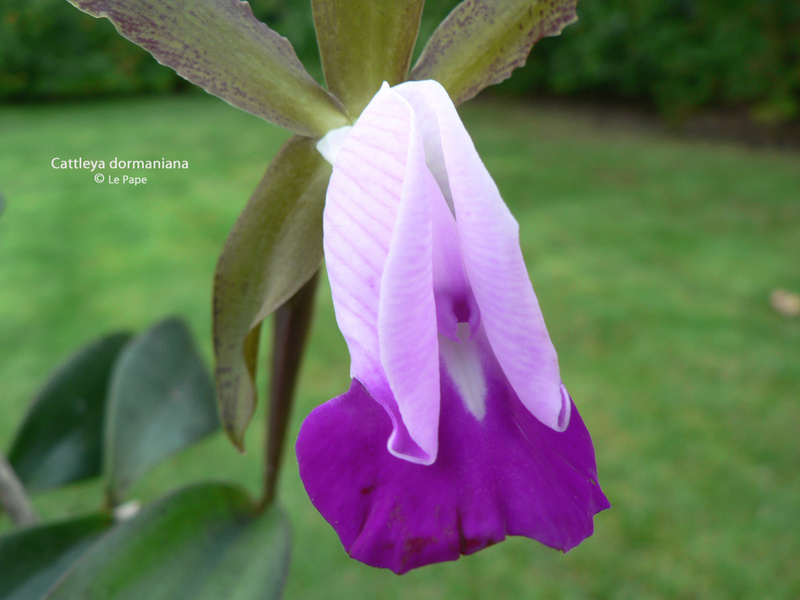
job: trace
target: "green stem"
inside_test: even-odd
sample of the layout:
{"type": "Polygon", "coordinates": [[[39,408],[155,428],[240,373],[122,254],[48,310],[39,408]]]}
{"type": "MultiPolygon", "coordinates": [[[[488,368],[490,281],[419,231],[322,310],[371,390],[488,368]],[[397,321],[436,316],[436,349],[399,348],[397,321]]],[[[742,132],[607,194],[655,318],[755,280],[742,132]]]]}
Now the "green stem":
{"type": "Polygon", "coordinates": [[[20,526],[32,525],[39,522],[39,518],[20,480],[10,464],[2,453],[0,453],[0,504],[6,511],[15,525],[20,526]]]}
{"type": "Polygon", "coordinates": [[[274,319],[273,348],[271,363],[271,377],[267,415],[264,463],[264,485],[262,498],[258,509],[263,510],[274,500],[294,393],[313,314],[314,301],[319,275],[318,271],[292,298],[276,310],[274,319]]]}

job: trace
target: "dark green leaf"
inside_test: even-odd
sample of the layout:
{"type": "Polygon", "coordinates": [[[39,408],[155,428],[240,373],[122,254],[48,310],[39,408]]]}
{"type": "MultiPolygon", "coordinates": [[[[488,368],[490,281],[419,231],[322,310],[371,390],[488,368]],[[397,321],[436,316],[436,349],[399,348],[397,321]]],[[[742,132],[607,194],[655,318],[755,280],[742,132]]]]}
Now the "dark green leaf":
{"type": "Polygon", "coordinates": [[[71,567],[111,524],[109,517],[95,515],[53,524],[44,525],[15,531],[0,538],[0,597],[4,600],[39,600],[67,569],[71,567]]]}
{"type": "Polygon", "coordinates": [[[435,79],[445,87],[456,105],[473,97],[484,88],[507,79],[515,69],[524,65],[532,47],[541,37],[559,35],[563,28],[576,20],[576,0],[466,0],[455,8],[432,35],[410,75],[413,80],[435,79]]]}
{"type": "Polygon", "coordinates": [[[112,503],[119,501],[127,489],[146,471],[173,453],[182,449],[219,427],[212,381],[185,325],[177,319],[168,319],[156,325],[129,343],[122,352],[115,366],[110,385],[105,433],[104,469],[112,503]]]}
{"type": "Polygon", "coordinates": [[[18,431],[9,454],[9,462],[29,491],[37,491],[96,476],[101,472],[102,431],[108,383],[113,366],[130,335],[120,333],[103,338],[80,350],[57,369],[38,394],[18,431]]]}
{"type": "Polygon", "coordinates": [[[309,138],[293,137],[283,147],[268,169],[227,239],[216,269],[214,291],[214,340],[218,399],[223,425],[234,444],[241,449],[245,432],[256,406],[255,367],[258,348],[259,326],[263,319],[294,295],[319,267],[322,259],[322,215],[326,190],[332,169],[315,148],[315,142],[309,138]]]}
{"type": "Polygon", "coordinates": [[[389,2],[370,0],[312,0],[315,24],[322,62],[328,89],[341,99],[353,118],[357,117],[369,101],[377,92],[384,81],[394,86],[406,79],[412,53],[419,29],[424,0],[397,0],[389,2]]]}
{"type": "Polygon", "coordinates": [[[328,130],[348,124],[337,100],[330,96],[306,71],[288,40],[270,29],[254,17],[248,3],[237,0],[79,0],[69,1],[79,9],[96,17],[107,17],[123,36],[150,52],[159,62],[174,69],[181,76],[233,105],[301,135],[323,136],[328,130]]]}
{"type": "Polygon", "coordinates": [[[279,598],[287,572],[290,540],[288,524],[281,510],[275,506],[259,517],[255,515],[246,493],[235,487],[207,483],[184,489],[147,507],[136,517],[119,525],[93,547],[48,596],[48,600],[174,600],[246,600],[279,598]]]}

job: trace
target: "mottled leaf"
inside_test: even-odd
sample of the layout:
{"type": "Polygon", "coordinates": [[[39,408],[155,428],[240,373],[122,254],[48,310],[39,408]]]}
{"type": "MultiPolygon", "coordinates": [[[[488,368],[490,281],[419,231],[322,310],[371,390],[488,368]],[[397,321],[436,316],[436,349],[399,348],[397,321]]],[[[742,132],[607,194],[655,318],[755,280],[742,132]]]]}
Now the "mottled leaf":
{"type": "Polygon", "coordinates": [[[123,36],[150,52],[159,62],[174,69],[179,75],[237,107],[299,134],[319,137],[331,129],[347,124],[340,104],[314,81],[301,64],[288,40],[274,32],[255,18],[248,3],[238,0],[68,0],[77,8],[94,16],[108,18],[123,36]]]}
{"type": "Polygon", "coordinates": [[[145,472],[171,454],[186,447],[219,427],[219,420],[214,399],[213,383],[185,325],[177,319],[168,319],[156,325],[133,340],[124,349],[115,366],[110,385],[106,420],[104,446],[104,469],[110,498],[115,505],[131,485],[145,472]]]}
{"type": "Polygon", "coordinates": [[[256,405],[255,366],[258,347],[258,326],[264,318],[289,299],[318,269],[322,259],[322,214],[327,184],[332,169],[316,150],[314,141],[307,138],[294,137],[289,140],[269,167],[226,241],[216,269],[214,292],[214,341],[216,360],[217,391],[223,425],[234,444],[242,449],[244,434],[256,405]]]}
{"type": "Polygon", "coordinates": [[[391,85],[399,84],[406,79],[413,49],[418,33],[424,0],[398,0],[390,2],[377,2],[373,0],[312,0],[317,37],[328,89],[341,99],[352,116],[357,117],[385,80],[391,85]]]}
{"type": "Polygon", "coordinates": [[[99,340],[80,350],[57,369],[37,395],[19,429],[9,453],[9,461],[19,477],[29,491],[37,491],[96,476],[101,473],[102,432],[108,383],[115,362],[131,335],[118,333],[99,340]]]}
{"type": "Polygon", "coordinates": [[[288,524],[282,511],[274,506],[261,516],[255,515],[247,494],[239,488],[225,485],[206,483],[184,489],[143,509],[136,517],[119,525],[92,547],[47,596],[47,600],[186,600],[252,600],[256,598],[266,600],[279,598],[287,574],[290,540],[288,524]]]}
{"type": "Polygon", "coordinates": [[[444,86],[455,104],[468,100],[485,88],[509,78],[514,69],[523,66],[533,45],[544,36],[559,35],[563,28],[576,20],[576,0],[465,0],[454,9],[433,34],[411,72],[410,79],[417,80],[435,79],[444,86]]]}
{"type": "Polygon", "coordinates": [[[40,600],[61,575],[77,561],[111,524],[109,517],[98,515],[93,515],[72,520],[18,530],[0,537],[0,598],[7,600],[40,600]]]}

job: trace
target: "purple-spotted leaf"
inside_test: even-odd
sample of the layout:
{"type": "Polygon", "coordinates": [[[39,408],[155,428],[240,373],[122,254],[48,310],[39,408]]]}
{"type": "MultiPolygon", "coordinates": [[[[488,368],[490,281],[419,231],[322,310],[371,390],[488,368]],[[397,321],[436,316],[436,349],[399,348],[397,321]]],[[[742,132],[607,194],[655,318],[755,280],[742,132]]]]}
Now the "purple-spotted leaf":
{"type": "Polygon", "coordinates": [[[533,45],[543,37],[559,35],[563,28],[576,20],[576,0],[463,0],[434,32],[410,74],[410,79],[419,80],[434,79],[443,85],[456,105],[473,97],[483,89],[508,78],[514,69],[523,66],[533,45]]]}
{"type": "Polygon", "coordinates": [[[92,16],[108,18],[123,36],[150,52],[159,62],[174,69],[179,75],[237,107],[301,135],[319,136],[331,129],[348,124],[339,103],[311,78],[298,59],[289,41],[256,19],[248,3],[240,0],[69,0],[73,5],[92,16]]]}
{"type": "Polygon", "coordinates": [[[17,530],[0,537],[0,564],[2,568],[0,579],[0,598],[7,600],[40,600],[50,588],[91,546],[112,524],[109,517],[102,515],[91,515],[70,520],[17,530]]]}
{"type": "Polygon", "coordinates": [[[269,167],[226,241],[216,269],[214,288],[214,340],[218,399],[223,425],[234,444],[241,449],[245,432],[254,411],[256,402],[255,379],[255,364],[258,348],[258,327],[264,318],[294,295],[319,267],[322,259],[322,215],[326,188],[332,170],[316,149],[314,140],[294,136],[284,146],[269,167]]]}
{"type": "Polygon", "coordinates": [[[373,0],[312,0],[318,42],[327,84],[330,91],[340,98],[353,117],[357,117],[385,80],[392,86],[401,82],[407,77],[411,56],[418,33],[424,0],[398,0],[390,2],[377,2],[373,0]]]}
{"type": "Polygon", "coordinates": [[[273,600],[280,597],[288,567],[290,536],[287,520],[279,507],[273,506],[262,514],[256,514],[249,496],[239,488],[222,484],[204,483],[183,489],[146,507],[132,519],[122,522],[95,544],[58,582],[45,598],[49,600],[184,600],[251,600],[255,598],[273,600]]]}

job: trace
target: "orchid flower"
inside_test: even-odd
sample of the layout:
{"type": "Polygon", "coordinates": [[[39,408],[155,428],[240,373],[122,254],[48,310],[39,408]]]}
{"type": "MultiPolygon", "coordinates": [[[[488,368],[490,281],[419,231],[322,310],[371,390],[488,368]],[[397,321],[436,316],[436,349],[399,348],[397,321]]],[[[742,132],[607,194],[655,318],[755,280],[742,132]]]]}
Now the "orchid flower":
{"type": "Polygon", "coordinates": [[[211,94],[295,133],[268,168],[226,242],[214,277],[214,339],[218,396],[223,426],[239,448],[256,406],[255,375],[261,321],[276,313],[276,366],[273,378],[263,506],[271,502],[294,382],[308,324],[314,281],[324,251],[338,323],[350,350],[352,384],[348,392],[317,407],[304,422],[296,445],[301,475],[312,502],[336,530],[351,557],[398,572],[471,553],[512,535],[524,535],[566,552],[592,533],[594,514],[610,506],[598,485],[592,442],[561,380],[557,359],[522,258],[516,224],[453,108],[523,65],[533,43],[575,21],[576,0],[464,0],[436,29],[413,68],[410,63],[425,0],[311,0],[326,84],[324,89],[304,69],[289,42],[255,18],[247,3],[239,0],[68,0],[84,12],[111,20],[120,33],[211,94]]]}
{"type": "Polygon", "coordinates": [[[592,442],[560,378],[557,358],[521,255],[517,224],[480,159],[446,91],[434,80],[382,87],[353,127],[331,132],[318,145],[333,166],[324,213],[324,251],[337,321],[351,353],[351,390],[315,409],[303,423],[296,446],[301,476],[312,502],[337,532],[352,558],[397,572],[469,554],[512,535],[524,535],[566,552],[593,532],[593,514],[610,507],[598,484],[592,442]]]}
{"type": "Polygon", "coordinates": [[[261,321],[296,295],[318,270],[322,259],[322,211],[331,168],[316,150],[316,142],[330,131],[351,125],[385,80],[394,86],[408,79],[440,81],[456,104],[468,100],[486,87],[508,78],[514,69],[523,65],[532,46],[544,36],[558,35],[564,27],[576,20],[576,0],[464,0],[436,29],[413,68],[411,60],[425,0],[378,2],[371,0],[310,0],[327,90],[320,86],[303,67],[290,42],[256,18],[245,0],[67,0],[77,8],[93,16],[110,20],[121,34],[186,79],[236,107],[294,132],[270,165],[226,241],[214,277],[214,344],[218,398],[223,426],[233,443],[243,449],[244,435],[256,407],[255,372],[261,321]]]}

